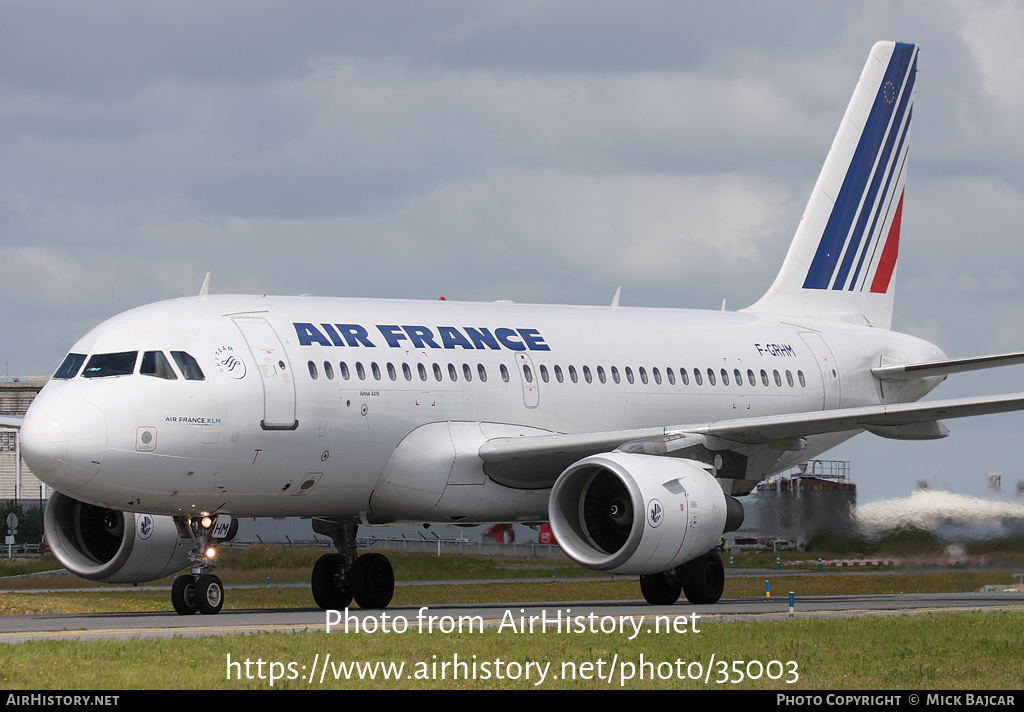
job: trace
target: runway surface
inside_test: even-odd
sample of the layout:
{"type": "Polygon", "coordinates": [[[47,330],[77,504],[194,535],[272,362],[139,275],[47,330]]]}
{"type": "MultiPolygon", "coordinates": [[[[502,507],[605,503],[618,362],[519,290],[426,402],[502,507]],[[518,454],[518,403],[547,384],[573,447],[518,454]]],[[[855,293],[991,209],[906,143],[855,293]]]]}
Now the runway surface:
{"type": "MultiPolygon", "coordinates": [[[[503,620],[528,621],[533,617],[535,626],[570,617],[599,625],[604,621],[628,617],[632,624],[653,627],[663,615],[665,621],[680,621],[676,625],[691,625],[698,621],[787,619],[790,615],[788,593],[762,598],[723,599],[711,606],[695,606],[683,600],[672,606],[651,606],[640,600],[615,601],[516,603],[419,607],[415,606],[394,606],[382,611],[349,610],[349,626],[372,627],[369,632],[380,633],[400,625],[411,631],[429,626],[439,631],[465,617],[482,620],[484,626],[499,626],[503,620]]],[[[287,609],[283,610],[224,610],[216,616],[180,616],[174,613],[118,613],[0,616],[0,644],[32,640],[145,638],[179,636],[228,635],[270,632],[325,631],[331,613],[316,609],[287,609]]],[[[959,611],[1024,611],[1024,591],[992,593],[923,594],[899,594],[797,597],[793,617],[806,618],[891,615],[959,611]]],[[[344,631],[344,612],[334,612],[334,633],[344,631]]]]}

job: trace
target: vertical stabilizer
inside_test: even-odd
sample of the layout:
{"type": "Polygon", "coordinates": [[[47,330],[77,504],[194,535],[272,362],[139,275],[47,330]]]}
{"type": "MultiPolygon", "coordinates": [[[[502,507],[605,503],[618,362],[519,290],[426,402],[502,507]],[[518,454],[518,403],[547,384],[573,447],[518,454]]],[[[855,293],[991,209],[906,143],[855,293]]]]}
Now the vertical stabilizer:
{"type": "Polygon", "coordinates": [[[779,275],[767,293],[748,310],[761,313],[822,318],[889,328],[891,324],[896,262],[898,252],[918,46],[913,44],[880,42],[873,47],[799,225],[779,275]]]}

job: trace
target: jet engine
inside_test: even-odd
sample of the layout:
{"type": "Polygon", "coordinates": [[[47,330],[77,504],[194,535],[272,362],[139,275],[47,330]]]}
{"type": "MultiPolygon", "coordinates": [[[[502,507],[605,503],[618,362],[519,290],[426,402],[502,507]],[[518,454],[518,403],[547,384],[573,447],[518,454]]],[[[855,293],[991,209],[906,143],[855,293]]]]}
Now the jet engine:
{"type": "Polygon", "coordinates": [[[83,578],[108,583],[139,583],[155,580],[179,571],[189,565],[188,555],[192,548],[191,540],[181,538],[171,517],[118,511],[85,503],[55,491],[47,504],[44,516],[44,526],[46,539],[55,556],[69,571],[83,578]]]}
{"type": "Polygon", "coordinates": [[[716,480],[701,463],[686,459],[619,452],[611,452],[588,457],[568,467],[555,482],[549,499],[549,517],[553,533],[565,553],[576,562],[590,569],[612,573],[649,575],[667,571],[708,553],[724,532],[736,530],[743,522],[743,507],[737,500],[725,494],[716,480]]]}

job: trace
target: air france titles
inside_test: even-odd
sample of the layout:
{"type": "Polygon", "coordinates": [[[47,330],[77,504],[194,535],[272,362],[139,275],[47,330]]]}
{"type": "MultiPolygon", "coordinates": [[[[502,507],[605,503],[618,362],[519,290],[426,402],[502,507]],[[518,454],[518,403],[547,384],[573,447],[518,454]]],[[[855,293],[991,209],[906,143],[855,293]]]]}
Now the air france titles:
{"type": "Polygon", "coordinates": [[[378,325],[374,327],[381,337],[373,334],[365,327],[359,324],[297,323],[293,323],[301,346],[313,345],[375,348],[380,337],[391,348],[434,349],[500,350],[505,349],[513,351],[549,351],[550,349],[537,329],[525,328],[500,328],[439,326],[431,327],[412,325],[378,325]]]}

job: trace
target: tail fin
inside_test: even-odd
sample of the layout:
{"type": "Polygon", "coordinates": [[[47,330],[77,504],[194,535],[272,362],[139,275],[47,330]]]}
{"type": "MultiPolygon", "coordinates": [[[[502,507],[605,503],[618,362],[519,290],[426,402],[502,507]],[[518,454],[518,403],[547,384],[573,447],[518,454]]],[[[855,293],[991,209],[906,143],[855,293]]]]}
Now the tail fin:
{"type": "Polygon", "coordinates": [[[749,310],[760,313],[813,317],[890,328],[892,316],[895,270],[898,248],[918,47],[910,43],[878,42],[872,50],[813,191],[782,268],[773,285],[749,310]]]}

